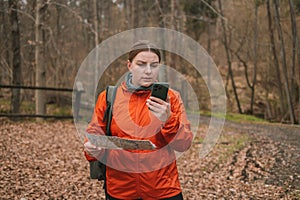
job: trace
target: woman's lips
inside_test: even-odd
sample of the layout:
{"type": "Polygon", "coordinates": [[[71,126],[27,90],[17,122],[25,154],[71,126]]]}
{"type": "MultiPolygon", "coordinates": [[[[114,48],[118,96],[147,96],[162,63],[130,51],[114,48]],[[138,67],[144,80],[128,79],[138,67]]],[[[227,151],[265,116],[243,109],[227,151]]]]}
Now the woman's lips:
{"type": "Polygon", "coordinates": [[[142,78],[142,80],[148,81],[152,81],[152,78],[142,78]]]}

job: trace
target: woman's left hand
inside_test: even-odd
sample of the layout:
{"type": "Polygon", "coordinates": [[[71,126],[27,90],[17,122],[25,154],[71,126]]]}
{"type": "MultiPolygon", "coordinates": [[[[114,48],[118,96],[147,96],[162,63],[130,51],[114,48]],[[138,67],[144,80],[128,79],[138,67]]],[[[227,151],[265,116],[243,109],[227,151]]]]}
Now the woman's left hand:
{"type": "Polygon", "coordinates": [[[168,120],[171,114],[170,104],[169,102],[169,98],[167,98],[167,101],[164,101],[158,98],[151,96],[150,96],[149,100],[148,98],[146,104],[150,110],[158,119],[164,123],[168,120]]]}

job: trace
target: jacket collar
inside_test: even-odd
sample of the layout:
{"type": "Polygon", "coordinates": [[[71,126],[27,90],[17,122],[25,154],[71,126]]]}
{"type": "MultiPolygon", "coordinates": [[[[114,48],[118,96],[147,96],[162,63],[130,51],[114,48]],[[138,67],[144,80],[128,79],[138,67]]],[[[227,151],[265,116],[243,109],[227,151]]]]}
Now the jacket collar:
{"type": "Polygon", "coordinates": [[[152,85],[148,87],[144,87],[144,86],[137,87],[132,84],[132,74],[130,73],[128,73],[125,78],[125,82],[122,83],[122,88],[130,92],[137,93],[135,92],[142,93],[147,92],[147,93],[152,89],[152,85]]]}

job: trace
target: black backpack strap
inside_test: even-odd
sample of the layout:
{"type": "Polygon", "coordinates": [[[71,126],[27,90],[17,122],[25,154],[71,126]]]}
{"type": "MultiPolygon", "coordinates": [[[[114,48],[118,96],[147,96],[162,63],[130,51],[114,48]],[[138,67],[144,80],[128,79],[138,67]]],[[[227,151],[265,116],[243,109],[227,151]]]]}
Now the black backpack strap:
{"type": "Polygon", "coordinates": [[[113,113],[112,115],[114,101],[116,96],[117,86],[107,86],[106,91],[106,96],[107,108],[105,113],[104,120],[107,120],[106,127],[106,135],[111,136],[112,134],[110,129],[112,118],[113,113]]]}
{"type": "MultiPolygon", "coordinates": [[[[117,90],[117,86],[107,86],[106,91],[106,98],[107,106],[103,120],[106,120],[106,135],[108,136],[112,136],[110,128],[112,119],[113,107],[114,102],[116,95],[117,90]]],[[[103,187],[105,191],[106,198],[104,199],[108,199],[107,195],[106,178],[106,167],[104,167],[104,183],[103,187]]],[[[106,163],[107,155],[107,151],[105,151],[105,161],[106,163]]]]}

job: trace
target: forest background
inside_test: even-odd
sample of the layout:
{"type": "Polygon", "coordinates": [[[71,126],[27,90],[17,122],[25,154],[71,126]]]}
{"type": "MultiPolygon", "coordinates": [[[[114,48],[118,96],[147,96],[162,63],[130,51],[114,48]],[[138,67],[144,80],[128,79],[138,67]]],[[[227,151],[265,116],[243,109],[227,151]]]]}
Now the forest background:
{"type": "MultiPolygon", "coordinates": [[[[295,124],[300,122],[300,52],[298,27],[300,11],[300,0],[187,0],[97,0],[82,1],[78,0],[0,0],[0,85],[10,85],[43,86],[61,88],[73,88],[75,76],[81,64],[88,53],[104,40],[116,34],[126,30],[142,27],[158,27],[172,29],[186,34],[203,46],[215,62],[223,78],[227,96],[227,109],[229,113],[251,114],[272,121],[295,124]]],[[[34,101],[31,111],[38,114],[46,112],[50,104],[62,106],[71,104],[71,97],[70,93],[11,89],[4,89],[0,87],[0,112],[17,113],[24,112],[24,105],[34,101]]],[[[184,75],[194,89],[200,102],[201,110],[209,112],[210,108],[210,100],[206,85],[201,77],[190,64],[178,56],[166,53],[165,58],[166,63],[184,75]]],[[[101,82],[100,88],[104,88],[108,84],[115,84],[118,78],[127,70],[124,61],[117,60],[106,70],[104,78],[101,82]]],[[[169,75],[169,81],[175,81],[173,76],[169,75]]]]}

